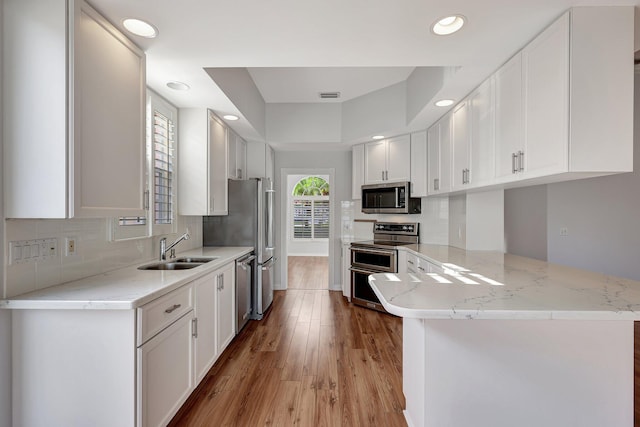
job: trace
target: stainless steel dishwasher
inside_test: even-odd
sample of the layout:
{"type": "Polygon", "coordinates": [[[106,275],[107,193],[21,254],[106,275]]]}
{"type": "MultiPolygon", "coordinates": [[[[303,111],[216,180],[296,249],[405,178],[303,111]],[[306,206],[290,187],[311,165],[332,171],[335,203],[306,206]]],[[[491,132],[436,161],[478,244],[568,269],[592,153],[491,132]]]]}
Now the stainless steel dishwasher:
{"type": "Polygon", "coordinates": [[[251,303],[251,298],[256,256],[252,253],[236,261],[236,308],[237,312],[235,333],[239,333],[249,320],[252,308],[251,303]]]}

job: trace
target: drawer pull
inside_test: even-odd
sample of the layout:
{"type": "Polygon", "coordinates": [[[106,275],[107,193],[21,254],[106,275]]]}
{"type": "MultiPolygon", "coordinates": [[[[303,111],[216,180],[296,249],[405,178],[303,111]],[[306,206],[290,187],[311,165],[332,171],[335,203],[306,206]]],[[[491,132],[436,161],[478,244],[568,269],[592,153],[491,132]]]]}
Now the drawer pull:
{"type": "Polygon", "coordinates": [[[176,310],[177,309],[181,307],[181,304],[174,304],[174,305],[170,307],[165,310],[165,313],[169,314],[176,310]]]}

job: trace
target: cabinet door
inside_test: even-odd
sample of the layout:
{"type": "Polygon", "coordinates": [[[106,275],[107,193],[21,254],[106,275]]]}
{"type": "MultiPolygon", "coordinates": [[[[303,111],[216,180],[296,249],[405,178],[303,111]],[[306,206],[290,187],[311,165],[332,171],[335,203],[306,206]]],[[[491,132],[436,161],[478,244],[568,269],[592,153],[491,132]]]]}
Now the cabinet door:
{"type": "Polygon", "coordinates": [[[470,137],[469,126],[470,122],[469,111],[469,101],[464,101],[456,107],[453,113],[452,140],[453,165],[452,170],[452,190],[458,190],[465,186],[467,181],[467,171],[469,168],[469,149],[470,137]]]}
{"type": "Polygon", "coordinates": [[[411,154],[410,158],[411,186],[411,197],[426,197],[428,189],[428,175],[427,140],[427,131],[423,131],[419,132],[411,133],[411,154]]]}
{"type": "Polygon", "coordinates": [[[487,185],[491,183],[494,177],[494,132],[495,128],[494,111],[494,82],[493,78],[489,78],[469,97],[470,111],[470,163],[468,180],[470,185],[475,186],[487,185]]]}
{"type": "Polygon", "coordinates": [[[411,178],[411,139],[409,134],[403,135],[386,140],[387,144],[387,171],[385,174],[385,178],[389,181],[409,181],[411,178]]]}
{"type": "Polygon", "coordinates": [[[195,281],[193,287],[194,291],[195,311],[196,322],[194,334],[195,338],[195,368],[196,384],[202,380],[217,358],[218,354],[216,344],[216,315],[217,277],[215,272],[195,281]]]}
{"type": "Polygon", "coordinates": [[[217,308],[216,312],[217,320],[217,355],[221,354],[231,341],[235,335],[235,264],[233,262],[217,273],[217,293],[216,304],[217,308]]]}
{"type": "Polygon", "coordinates": [[[370,184],[385,182],[386,162],[387,153],[385,140],[380,140],[364,144],[364,156],[365,160],[364,173],[364,178],[365,184],[370,184]]]}
{"type": "Polygon", "coordinates": [[[239,137],[236,137],[236,179],[247,179],[246,175],[247,175],[246,161],[247,159],[247,145],[246,141],[239,137]]]}
{"type": "Polygon", "coordinates": [[[229,179],[238,179],[238,173],[237,162],[237,151],[238,137],[233,131],[228,131],[228,167],[227,165],[229,179]]]}
{"type": "Polygon", "coordinates": [[[451,189],[451,146],[453,142],[452,138],[453,126],[453,114],[450,113],[440,119],[440,193],[448,193],[451,189]]]}
{"type": "Polygon", "coordinates": [[[352,199],[357,200],[361,199],[362,195],[361,188],[364,182],[364,144],[352,146],[352,199]]]}
{"type": "Polygon", "coordinates": [[[138,369],[138,426],[153,426],[166,425],[171,419],[190,394],[194,387],[192,320],[194,319],[192,310],[142,346],[137,349],[138,369]]]}
{"type": "Polygon", "coordinates": [[[525,85],[525,131],[524,172],[527,177],[535,177],[568,170],[568,119],[569,109],[568,105],[569,85],[569,15],[565,14],[562,18],[555,22],[523,50],[523,61],[525,85]]]}
{"type": "Polygon", "coordinates": [[[94,10],[84,2],[76,2],[76,14],[73,47],[73,97],[70,101],[70,114],[72,118],[73,134],[70,140],[73,166],[70,170],[69,217],[96,216],[110,217],[144,215],[143,197],[144,181],[145,82],[145,58],[143,53],[94,10]]]}
{"type": "Polygon", "coordinates": [[[227,129],[225,125],[219,121],[210,112],[209,119],[209,168],[208,172],[209,178],[209,215],[228,215],[228,199],[227,170],[228,164],[227,160],[228,150],[227,129]]]}
{"type": "Polygon", "coordinates": [[[511,180],[517,178],[514,154],[524,149],[522,69],[522,54],[519,52],[496,73],[495,84],[496,105],[495,110],[496,118],[495,145],[495,162],[496,178],[511,180]]]}
{"type": "Polygon", "coordinates": [[[428,165],[427,169],[428,185],[428,194],[437,194],[440,189],[440,123],[436,123],[427,130],[427,155],[428,165]]]}

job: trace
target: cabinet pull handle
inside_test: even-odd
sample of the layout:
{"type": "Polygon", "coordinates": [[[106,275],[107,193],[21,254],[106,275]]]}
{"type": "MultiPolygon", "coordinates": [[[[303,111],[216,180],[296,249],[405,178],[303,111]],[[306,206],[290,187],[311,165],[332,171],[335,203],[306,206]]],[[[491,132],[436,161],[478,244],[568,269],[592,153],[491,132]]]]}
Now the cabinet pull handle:
{"type": "Polygon", "coordinates": [[[192,335],[194,338],[198,338],[198,320],[197,318],[193,318],[192,321],[192,325],[193,331],[192,335]]]}
{"type": "Polygon", "coordinates": [[[423,271],[421,272],[426,272],[426,271],[423,267],[419,266],[418,265],[418,270],[423,271]]]}
{"type": "Polygon", "coordinates": [[[523,151],[519,151],[518,154],[518,161],[519,165],[518,170],[520,171],[524,171],[524,153],[523,151]]]}
{"type": "Polygon", "coordinates": [[[388,180],[388,171],[385,171],[385,180],[388,180]]]}
{"type": "Polygon", "coordinates": [[[407,260],[407,264],[408,263],[412,265],[414,265],[414,262],[410,260],[407,260]]]}
{"type": "Polygon", "coordinates": [[[174,305],[170,307],[165,310],[165,313],[169,314],[176,310],[177,309],[181,307],[181,304],[174,304],[174,305]]]}
{"type": "Polygon", "coordinates": [[[384,171],[381,172],[382,176],[381,178],[384,182],[385,177],[384,179],[384,171]]]}
{"type": "Polygon", "coordinates": [[[437,179],[434,179],[434,190],[439,190],[439,178],[435,178],[437,179]]]}
{"type": "Polygon", "coordinates": [[[516,153],[512,153],[512,172],[513,174],[517,173],[516,160],[517,155],[516,153]]]}
{"type": "Polygon", "coordinates": [[[149,198],[150,194],[149,190],[145,190],[143,193],[143,206],[144,210],[149,210],[149,198]]]}

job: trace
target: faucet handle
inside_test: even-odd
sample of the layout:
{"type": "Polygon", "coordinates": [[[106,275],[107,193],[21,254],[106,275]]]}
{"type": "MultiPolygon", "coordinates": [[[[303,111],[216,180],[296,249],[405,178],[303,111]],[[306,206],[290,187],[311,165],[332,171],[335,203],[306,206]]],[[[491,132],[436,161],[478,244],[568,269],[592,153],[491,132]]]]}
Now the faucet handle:
{"type": "Polygon", "coordinates": [[[170,253],[170,254],[169,258],[172,259],[176,258],[175,252],[175,248],[171,248],[170,253]]]}

